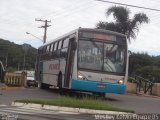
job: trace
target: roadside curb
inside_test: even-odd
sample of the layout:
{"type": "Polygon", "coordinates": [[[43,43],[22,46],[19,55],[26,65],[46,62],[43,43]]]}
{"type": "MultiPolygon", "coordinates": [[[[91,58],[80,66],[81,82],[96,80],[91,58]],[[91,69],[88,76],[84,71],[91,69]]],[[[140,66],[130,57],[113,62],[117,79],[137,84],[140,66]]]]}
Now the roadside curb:
{"type": "Polygon", "coordinates": [[[156,98],[160,99],[160,96],[148,95],[143,94],[139,94],[127,93],[126,95],[136,96],[145,97],[156,98]]]}
{"type": "Polygon", "coordinates": [[[77,113],[88,114],[131,114],[133,113],[119,112],[113,111],[97,110],[90,109],[78,108],[65,107],[57,106],[46,105],[36,104],[28,103],[27,105],[26,103],[12,102],[12,104],[10,105],[15,106],[29,108],[45,109],[50,110],[58,111],[71,112],[77,113]]]}

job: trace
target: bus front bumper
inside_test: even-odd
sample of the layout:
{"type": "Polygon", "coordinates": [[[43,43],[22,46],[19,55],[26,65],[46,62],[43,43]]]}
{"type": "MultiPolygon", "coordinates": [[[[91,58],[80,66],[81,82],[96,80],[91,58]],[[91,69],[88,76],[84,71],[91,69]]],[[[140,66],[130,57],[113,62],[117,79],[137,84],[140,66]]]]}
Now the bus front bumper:
{"type": "Polygon", "coordinates": [[[76,90],[92,92],[107,93],[113,93],[120,94],[124,94],[126,90],[126,85],[122,84],[111,83],[103,82],[94,81],[88,80],[72,80],[71,85],[71,89],[76,90]]]}

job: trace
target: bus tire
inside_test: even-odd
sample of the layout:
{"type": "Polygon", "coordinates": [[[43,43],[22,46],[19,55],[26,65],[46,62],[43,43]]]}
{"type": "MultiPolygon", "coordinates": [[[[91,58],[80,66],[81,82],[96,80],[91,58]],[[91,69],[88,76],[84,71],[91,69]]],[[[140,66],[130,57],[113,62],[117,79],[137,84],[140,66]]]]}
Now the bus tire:
{"type": "Polygon", "coordinates": [[[93,92],[93,95],[95,98],[100,97],[104,99],[105,99],[105,97],[106,93],[102,92],[103,93],[99,93],[95,92],[94,94],[93,92]]]}
{"type": "Polygon", "coordinates": [[[100,95],[104,100],[106,96],[105,97],[106,93],[100,93],[100,95]]]}
{"type": "Polygon", "coordinates": [[[58,82],[57,87],[58,85],[59,89],[62,89],[62,72],[60,70],[58,77],[58,82]]]}
{"type": "Polygon", "coordinates": [[[48,89],[49,87],[49,85],[42,83],[40,85],[40,89],[48,89]]]}

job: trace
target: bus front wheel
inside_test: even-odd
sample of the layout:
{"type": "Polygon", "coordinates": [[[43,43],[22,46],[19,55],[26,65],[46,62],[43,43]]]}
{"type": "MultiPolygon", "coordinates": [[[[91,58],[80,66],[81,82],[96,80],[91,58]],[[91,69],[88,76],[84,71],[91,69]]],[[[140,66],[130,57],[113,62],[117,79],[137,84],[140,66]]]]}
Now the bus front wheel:
{"type": "Polygon", "coordinates": [[[105,99],[106,95],[107,94],[103,92],[101,93],[94,93],[92,94],[96,97],[99,97],[97,96],[101,97],[105,99]]]}
{"type": "Polygon", "coordinates": [[[58,81],[57,86],[59,87],[59,91],[61,95],[64,95],[64,90],[62,86],[62,72],[60,72],[58,76],[58,81]]]}

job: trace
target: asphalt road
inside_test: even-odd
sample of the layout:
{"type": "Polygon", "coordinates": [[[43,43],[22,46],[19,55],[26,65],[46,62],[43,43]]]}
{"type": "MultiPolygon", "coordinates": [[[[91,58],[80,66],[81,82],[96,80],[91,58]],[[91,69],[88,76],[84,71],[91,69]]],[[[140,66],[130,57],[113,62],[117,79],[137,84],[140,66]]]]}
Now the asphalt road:
{"type": "Polygon", "coordinates": [[[149,97],[132,95],[122,95],[112,94],[108,94],[107,97],[111,103],[115,105],[116,106],[120,106],[122,108],[130,109],[135,111],[137,113],[154,113],[152,114],[156,113],[154,114],[159,113],[160,115],[160,96],[159,98],[157,97],[158,98],[149,97]]]}
{"type": "Polygon", "coordinates": [[[50,100],[48,99],[54,99],[60,95],[57,92],[57,90],[44,90],[37,88],[33,87],[29,87],[31,88],[25,88],[14,90],[0,90],[1,95],[0,96],[0,104],[5,104],[10,105],[13,101],[17,100],[26,99],[43,99],[41,100],[45,99],[48,100],[46,99],[50,100]]]}
{"type": "MultiPolygon", "coordinates": [[[[111,94],[107,94],[106,97],[106,102],[108,102],[118,107],[123,108],[134,110],[137,113],[160,113],[160,98],[155,98],[139,96],[129,95],[123,95],[111,94]]],[[[4,104],[9,105],[13,102],[11,101],[22,99],[49,99],[54,99],[58,97],[59,96],[59,92],[56,90],[42,90],[38,88],[22,88],[24,89],[12,90],[8,90],[0,91],[1,93],[2,91],[2,95],[0,95],[0,104],[4,104]]]]}

